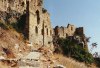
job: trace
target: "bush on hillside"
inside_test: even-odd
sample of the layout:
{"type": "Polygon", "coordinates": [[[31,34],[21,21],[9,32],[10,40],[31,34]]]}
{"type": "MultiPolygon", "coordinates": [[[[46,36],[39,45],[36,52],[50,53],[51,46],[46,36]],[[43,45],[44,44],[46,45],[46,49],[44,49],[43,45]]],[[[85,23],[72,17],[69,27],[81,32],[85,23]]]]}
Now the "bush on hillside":
{"type": "Polygon", "coordinates": [[[94,60],[92,55],[86,50],[74,41],[70,39],[66,38],[67,39],[60,38],[58,39],[57,40],[58,44],[57,42],[58,46],[58,47],[55,48],[55,53],[59,53],[58,52],[63,54],[64,55],[69,56],[67,57],[71,57],[81,62],[83,62],[91,64],[94,60]]]}

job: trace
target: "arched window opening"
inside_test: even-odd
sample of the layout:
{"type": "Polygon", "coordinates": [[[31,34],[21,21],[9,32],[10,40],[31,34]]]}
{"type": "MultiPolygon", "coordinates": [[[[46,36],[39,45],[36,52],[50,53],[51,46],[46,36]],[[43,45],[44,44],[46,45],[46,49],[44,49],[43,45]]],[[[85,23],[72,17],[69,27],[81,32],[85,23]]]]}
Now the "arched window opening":
{"type": "Polygon", "coordinates": [[[66,32],[66,37],[68,37],[68,34],[66,32]]]}
{"type": "Polygon", "coordinates": [[[48,34],[48,27],[47,29],[47,36],[48,34]]]}
{"type": "Polygon", "coordinates": [[[41,23],[40,22],[40,17],[38,9],[36,12],[37,20],[37,24],[41,23]]]}
{"type": "Polygon", "coordinates": [[[38,27],[36,25],[35,29],[35,33],[38,34],[38,27]]]}
{"type": "Polygon", "coordinates": [[[72,32],[73,31],[73,27],[71,27],[72,32]]]}

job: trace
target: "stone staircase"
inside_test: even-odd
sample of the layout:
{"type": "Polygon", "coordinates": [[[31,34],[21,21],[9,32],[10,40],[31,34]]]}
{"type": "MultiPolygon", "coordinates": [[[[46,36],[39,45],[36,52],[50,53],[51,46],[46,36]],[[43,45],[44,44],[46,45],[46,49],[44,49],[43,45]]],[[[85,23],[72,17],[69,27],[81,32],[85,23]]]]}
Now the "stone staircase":
{"type": "Polygon", "coordinates": [[[52,51],[48,50],[50,49],[45,48],[41,48],[39,49],[35,50],[37,49],[33,50],[31,51],[33,52],[31,52],[26,56],[22,58],[21,59],[18,63],[19,64],[19,68],[67,68],[65,67],[64,66],[57,63],[52,59],[53,54],[52,51]]]}

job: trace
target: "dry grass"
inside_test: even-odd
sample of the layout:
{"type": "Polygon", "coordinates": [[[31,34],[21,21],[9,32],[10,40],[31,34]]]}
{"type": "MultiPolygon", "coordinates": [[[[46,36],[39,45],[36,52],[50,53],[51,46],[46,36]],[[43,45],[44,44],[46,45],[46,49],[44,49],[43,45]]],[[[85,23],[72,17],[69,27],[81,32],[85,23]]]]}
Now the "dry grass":
{"type": "Polygon", "coordinates": [[[9,67],[5,64],[1,62],[0,63],[0,68],[7,68],[9,67]]]}
{"type": "Polygon", "coordinates": [[[55,60],[59,62],[58,63],[63,65],[68,68],[97,68],[95,66],[89,67],[88,67],[83,63],[73,60],[75,59],[65,57],[62,55],[56,54],[53,56],[57,59],[55,60]]]}
{"type": "Polygon", "coordinates": [[[13,29],[5,30],[0,27],[0,49],[1,51],[3,47],[4,48],[8,49],[14,53],[15,55],[20,52],[18,51],[21,50],[21,52],[26,52],[26,48],[27,49],[25,45],[26,45],[23,38],[22,34],[21,34],[17,32],[13,29]],[[19,50],[14,47],[17,45],[20,47],[19,50]]]}

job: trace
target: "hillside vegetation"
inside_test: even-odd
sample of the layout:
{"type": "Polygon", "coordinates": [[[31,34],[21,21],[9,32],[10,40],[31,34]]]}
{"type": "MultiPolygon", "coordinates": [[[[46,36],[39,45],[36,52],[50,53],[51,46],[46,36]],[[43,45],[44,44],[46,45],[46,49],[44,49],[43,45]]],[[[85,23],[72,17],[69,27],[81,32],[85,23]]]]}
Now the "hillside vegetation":
{"type": "Polygon", "coordinates": [[[56,59],[58,63],[63,65],[67,68],[97,68],[95,64],[91,64],[91,66],[87,66],[84,62],[80,62],[70,57],[67,57],[61,54],[54,54],[54,56],[56,59]]]}
{"type": "Polygon", "coordinates": [[[3,54],[7,57],[5,58],[13,58],[11,55],[10,57],[6,55],[9,54],[8,52],[10,52],[12,54],[14,55],[12,56],[16,56],[20,51],[23,52],[25,51],[26,45],[25,47],[25,42],[24,37],[22,33],[18,33],[13,27],[4,23],[0,23],[0,50],[1,48],[0,54],[2,55],[3,54]],[[19,50],[20,50],[19,52],[16,48],[17,45],[20,46],[19,50]],[[7,53],[5,53],[5,52],[6,52],[7,53]],[[3,52],[4,52],[4,53],[3,53],[3,52]]]}
{"type": "MultiPolygon", "coordinates": [[[[90,65],[94,64],[94,62],[95,62],[93,57],[91,53],[89,53],[89,51],[84,48],[76,42],[76,41],[69,38],[64,38],[66,39],[62,38],[59,38],[56,40],[55,49],[54,53],[61,54],[65,56],[65,57],[69,57],[73,58],[73,59],[78,61],[79,62],[84,63],[88,66],[92,66],[90,65]]],[[[65,62],[66,62],[66,61],[65,60],[65,62]]],[[[77,65],[77,62],[76,63],[77,65]]],[[[79,66],[80,66],[80,65],[79,64],[79,66]]],[[[84,67],[83,66],[83,68],[84,68],[84,67]]]]}

